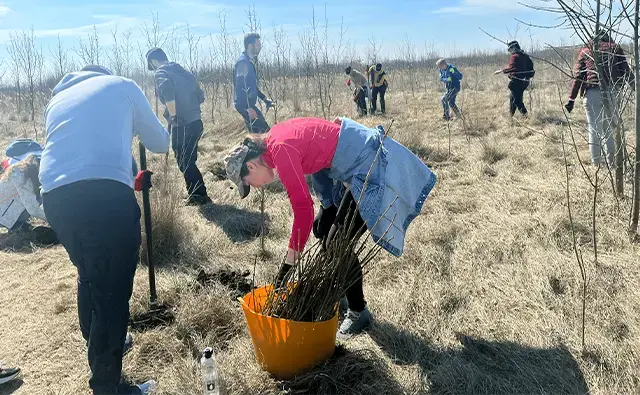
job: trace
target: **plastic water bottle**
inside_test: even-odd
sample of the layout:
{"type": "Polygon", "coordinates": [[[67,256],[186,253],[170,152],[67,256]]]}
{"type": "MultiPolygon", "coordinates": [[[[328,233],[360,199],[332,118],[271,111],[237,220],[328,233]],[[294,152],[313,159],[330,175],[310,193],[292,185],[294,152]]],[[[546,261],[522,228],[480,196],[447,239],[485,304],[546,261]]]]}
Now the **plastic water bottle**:
{"type": "Polygon", "coordinates": [[[201,366],[204,385],[204,395],[220,395],[218,384],[218,377],[216,365],[215,358],[212,348],[208,347],[203,351],[203,356],[201,360],[201,366]]]}

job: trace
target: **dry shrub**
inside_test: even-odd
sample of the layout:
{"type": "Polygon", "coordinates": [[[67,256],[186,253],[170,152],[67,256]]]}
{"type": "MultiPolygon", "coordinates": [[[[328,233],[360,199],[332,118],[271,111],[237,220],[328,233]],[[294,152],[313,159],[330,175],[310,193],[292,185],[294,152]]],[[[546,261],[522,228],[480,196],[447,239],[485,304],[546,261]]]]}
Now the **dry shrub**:
{"type": "Polygon", "coordinates": [[[334,356],[327,362],[308,373],[297,377],[293,380],[285,383],[285,387],[292,394],[360,394],[405,394],[403,387],[394,379],[386,362],[375,353],[370,350],[349,350],[339,345],[334,356]]]}
{"type": "Polygon", "coordinates": [[[507,151],[493,143],[483,142],[482,147],[483,147],[482,156],[482,160],[492,165],[504,159],[508,156],[507,151]]]}
{"type": "Polygon", "coordinates": [[[203,345],[215,344],[219,348],[225,346],[231,339],[244,332],[245,325],[242,313],[237,302],[232,299],[231,294],[219,284],[189,295],[184,295],[181,299],[177,312],[175,329],[177,337],[186,343],[196,355],[202,351],[203,345]]]}
{"type": "MultiPolygon", "coordinates": [[[[184,192],[184,181],[176,166],[170,165],[168,160],[163,160],[161,171],[154,173],[153,186],[150,195],[152,222],[152,235],[154,263],[159,266],[168,265],[197,265],[204,254],[202,245],[194,235],[192,227],[187,219],[180,214],[184,204],[182,196],[184,192]]],[[[146,243],[143,238],[141,252],[142,262],[146,262],[146,243]]],[[[139,203],[142,208],[142,197],[139,193],[139,203]]]]}

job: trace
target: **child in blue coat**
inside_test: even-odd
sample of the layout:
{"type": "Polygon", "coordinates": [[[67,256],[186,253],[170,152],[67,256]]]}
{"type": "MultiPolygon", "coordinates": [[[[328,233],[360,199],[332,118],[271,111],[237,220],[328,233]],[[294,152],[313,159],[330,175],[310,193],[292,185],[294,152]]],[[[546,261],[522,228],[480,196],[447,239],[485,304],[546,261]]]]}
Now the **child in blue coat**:
{"type": "Polygon", "coordinates": [[[454,66],[450,64],[449,65],[445,59],[440,59],[436,63],[440,73],[440,80],[445,84],[446,92],[442,97],[441,100],[444,112],[443,119],[447,121],[451,120],[450,109],[459,117],[461,117],[461,113],[455,102],[457,95],[460,91],[461,87],[461,80],[463,77],[462,73],[454,66]]]}

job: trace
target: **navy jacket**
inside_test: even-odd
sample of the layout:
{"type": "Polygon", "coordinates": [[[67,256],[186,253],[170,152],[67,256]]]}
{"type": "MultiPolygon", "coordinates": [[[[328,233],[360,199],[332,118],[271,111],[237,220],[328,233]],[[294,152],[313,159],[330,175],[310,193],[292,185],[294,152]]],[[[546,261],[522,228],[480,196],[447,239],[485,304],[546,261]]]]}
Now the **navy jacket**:
{"type": "Polygon", "coordinates": [[[450,64],[447,64],[447,68],[445,70],[440,69],[440,79],[445,85],[446,89],[458,89],[459,91],[461,85],[460,81],[463,77],[461,72],[454,66],[450,64]]]}
{"type": "Polygon", "coordinates": [[[256,106],[257,99],[265,100],[265,95],[259,90],[258,86],[257,71],[254,63],[244,51],[235,64],[233,72],[234,74],[234,107],[240,112],[244,112],[248,109],[256,106]]]}
{"type": "MultiPolygon", "coordinates": [[[[204,93],[193,75],[178,64],[173,62],[168,62],[159,67],[155,73],[155,79],[158,97],[163,104],[172,101],[176,101],[176,116],[183,125],[182,126],[201,119],[201,104],[205,101],[204,93]]],[[[168,122],[171,122],[168,110],[165,109],[164,116],[168,122]]]]}

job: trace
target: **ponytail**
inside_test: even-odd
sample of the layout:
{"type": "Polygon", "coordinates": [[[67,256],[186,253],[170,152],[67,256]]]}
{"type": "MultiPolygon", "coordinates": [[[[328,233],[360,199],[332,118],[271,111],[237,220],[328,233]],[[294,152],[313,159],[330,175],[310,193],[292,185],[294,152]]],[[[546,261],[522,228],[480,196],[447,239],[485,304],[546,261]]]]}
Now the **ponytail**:
{"type": "Polygon", "coordinates": [[[247,136],[244,140],[242,144],[248,147],[248,151],[243,163],[241,170],[241,177],[245,176],[249,173],[246,163],[254,159],[259,158],[266,152],[267,145],[265,140],[268,134],[252,134],[247,136]]]}

